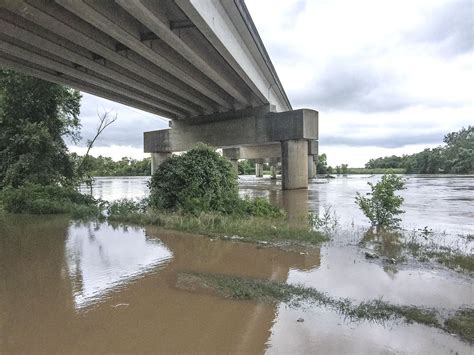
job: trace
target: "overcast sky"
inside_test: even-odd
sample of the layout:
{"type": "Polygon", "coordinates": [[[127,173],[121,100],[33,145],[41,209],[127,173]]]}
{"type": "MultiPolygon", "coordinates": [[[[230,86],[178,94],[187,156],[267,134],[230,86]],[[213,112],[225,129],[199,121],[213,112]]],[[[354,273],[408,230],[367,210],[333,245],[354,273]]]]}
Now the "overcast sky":
{"type": "MultiPolygon", "coordinates": [[[[352,166],[363,166],[368,159],[384,155],[411,153],[439,145],[446,133],[474,124],[474,73],[473,69],[474,37],[474,0],[412,0],[408,1],[384,0],[246,0],[247,5],[289,98],[294,108],[311,108],[319,111],[320,123],[320,151],[327,153],[330,165],[348,163],[352,166]]],[[[124,156],[143,157],[143,132],[168,126],[167,122],[153,115],[89,95],[84,94],[81,111],[82,135],[86,138],[91,136],[97,121],[96,115],[97,109],[114,109],[118,114],[119,120],[103,134],[93,150],[94,155],[109,155],[116,159],[124,156]]],[[[83,152],[82,147],[70,147],[74,151],[83,152]]]]}

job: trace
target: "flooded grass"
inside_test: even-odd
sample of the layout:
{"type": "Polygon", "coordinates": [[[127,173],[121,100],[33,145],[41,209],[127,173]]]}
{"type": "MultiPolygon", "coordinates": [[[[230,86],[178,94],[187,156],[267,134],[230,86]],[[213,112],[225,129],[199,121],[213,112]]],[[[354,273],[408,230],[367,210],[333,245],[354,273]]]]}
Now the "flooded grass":
{"type": "Polygon", "coordinates": [[[351,321],[363,321],[384,322],[397,319],[402,319],[408,323],[416,323],[439,328],[457,334],[465,340],[472,341],[474,310],[470,309],[459,311],[456,316],[447,320],[444,327],[439,321],[440,317],[439,312],[431,308],[423,308],[414,306],[396,305],[388,303],[380,299],[366,301],[357,304],[346,298],[334,298],[314,288],[288,284],[282,282],[263,279],[256,279],[218,274],[180,272],[177,278],[177,287],[184,290],[218,294],[222,297],[240,300],[254,300],[259,302],[270,303],[283,302],[294,308],[303,304],[314,304],[329,307],[351,321]]]}
{"type": "Polygon", "coordinates": [[[469,238],[459,236],[450,242],[445,240],[446,236],[442,234],[434,232],[426,228],[420,231],[411,233],[401,230],[379,230],[369,229],[363,236],[359,244],[361,247],[370,249],[374,255],[384,257],[396,263],[405,261],[411,258],[423,263],[434,262],[438,263],[454,271],[470,275],[474,275],[474,256],[470,251],[472,247],[469,238]]]}
{"type": "Polygon", "coordinates": [[[474,309],[464,309],[458,311],[454,316],[450,318],[445,321],[445,326],[448,331],[453,333],[458,334],[463,338],[469,340],[471,343],[474,342],[474,309]]]}
{"type": "Polygon", "coordinates": [[[449,247],[443,246],[442,247],[435,245],[425,245],[412,241],[405,243],[402,246],[416,259],[422,262],[435,261],[443,265],[452,270],[473,275],[474,273],[474,255],[464,254],[459,251],[449,247]]]}
{"type": "Polygon", "coordinates": [[[259,242],[264,241],[269,243],[284,242],[316,244],[329,240],[327,236],[320,232],[311,229],[310,224],[291,224],[284,218],[238,216],[226,215],[215,213],[202,213],[196,216],[195,215],[166,212],[149,212],[145,213],[137,213],[121,215],[113,215],[109,216],[109,221],[124,223],[131,223],[143,225],[154,225],[162,227],[166,229],[190,232],[211,237],[218,238],[238,240],[250,242],[259,242]]]}

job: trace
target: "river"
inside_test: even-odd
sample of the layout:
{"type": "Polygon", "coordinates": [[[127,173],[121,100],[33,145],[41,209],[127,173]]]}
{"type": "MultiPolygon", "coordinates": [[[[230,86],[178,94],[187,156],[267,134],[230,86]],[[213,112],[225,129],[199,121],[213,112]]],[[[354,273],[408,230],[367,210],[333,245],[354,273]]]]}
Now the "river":
{"type": "MultiPolygon", "coordinates": [[[[369,225],[354,203],[355,193],[368,191],[367,183],[379,178],[359,175],[330,179],[313,179],[308,191],[282,192],[278,182],[248,176],[239,178],[241,195],[264,196],[286,209],[290,217],[310,212],[321,214],[330,206],[340,226],[332,241],[307,253],[285,251],[275,248],[260,248],[252,244],[217,240],[150,227],[143,228],[112,225],[96,222],[74,222],[63,216],[8,216],[0,221],[0,353],[145,353],[260,353],[279,354],[406,353],[421,354],[472,353],[472,346],[455,336],[434,328],[396,321],[383,324],[365,321],[349,321],[325,307],[289,307],[283,304],[264,304],[251,301],[235,301],[208,294],[182,290],[176,284],[178,272],[208,272],[276,280],[313,287],[334,297],[347,297],[355,301],[380,298],[391,303],[435,307],[449,310],[473,305],[473,286],[471,277],[434,264],[389,264],[366,259],[357,243],[369,225]]],[[[428,227],[452,242],[474,233],[474,177],[407,176],[407,189],[401,193],[405,197],[403,227],[407,231],[428,227]]],[[[146,197],[148,178],[138,177],[96,178],[93,193],[105,200],[146,197]]]]}

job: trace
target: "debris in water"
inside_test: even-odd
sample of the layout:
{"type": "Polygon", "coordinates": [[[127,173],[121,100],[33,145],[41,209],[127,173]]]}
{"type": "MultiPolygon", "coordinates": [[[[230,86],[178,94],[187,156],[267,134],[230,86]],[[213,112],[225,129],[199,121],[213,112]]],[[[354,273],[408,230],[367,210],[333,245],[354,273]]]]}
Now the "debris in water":
{"type": "Polygon", "coordinates": [[[113,308],[122,307],[127,307],[130,305],[127,303],[118,303],[120,304],[112,305],[113,308]]]}
{"type": "Polygon", "coordinates": [[[375,259],[379,257],[377,254],[369,251],[366,251],[365,253],[365,257],[369,259],[375,259]]]}
{"type": "Polygon", "coordinates": [[[304,319],[303,318],[299,318],[298,317],[297,322],[304,322],[304,319]]]}

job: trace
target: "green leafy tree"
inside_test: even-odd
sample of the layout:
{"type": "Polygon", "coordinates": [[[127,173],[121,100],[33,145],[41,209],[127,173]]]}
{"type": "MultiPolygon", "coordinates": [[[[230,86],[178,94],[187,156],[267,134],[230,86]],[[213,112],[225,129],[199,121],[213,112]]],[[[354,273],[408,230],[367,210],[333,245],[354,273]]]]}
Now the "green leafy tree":
{"type": "Polygon", "coordinates": [[[435,174],[442,173],[469,174],[474,172],[474,127],[470,126],[467,128],[463,128],[457,132],[453,132],[446,135],[443,141],[446,145],[431,149],[426,149],[421,152],[410,155],[405,155],[401,157],[395,156],[373,159],[366,164],[366,168],[401,168],[405,169],[407,173],[420,174],[435,174]]]}
{"type": "Polygon", "coordinates": [[[322,154],[318,156],[317,170],[317,174],[326,174],[328,173],[327,156],[325,153],[322,154]]]}
{"type": "Polygon", "coordinates": [[[385,174],[377,184],[368,183],[372,191],[363,196],[358,192],[355,201],[358,204],[364,214],[371,222],[373,226],[384,227],[392,227],[397,225],[401,220],[395,216],[405,212],[400,208],[404,200],[402,197],[395,194],[396,191],[404,189],[405,184],[405,180],[399,176],[392,174],[385,174]]]}
{"type": "Polygon", "coordinates": [[[469,126],[468,129],[464,128],[457,132],[453,132],[446,135],[444,139],[446,146],[445,152],[446,166],[445,171],[452,173],[470,173],[474,172],[474,126],[469,126]]]}
{"type": "Polygon", "coordinates": [[[347,175],[348,171],[348,164],[342,164],[341,167],[341,171],[343,175],[347,175]]]}
{"type": "Polygon", "coordinates": [[[248,175],[255,174],[255,165],[250,162],[250,161],[245,159],[238,162],[238,171],[239,175],[248,175]]]}
{"type": "Polygon", "coordinates": [[[11,71],[0,70],[0,188],[7,186],[19,187],[27,182],[44,185],[60,182],[64,184],[70,182],[74,175],[73,165],[69,157],[64,138],[68,137],[74,141],[78,141],[80,128],[79,117],[81,96],[79,92],[62,86],[19,74],[11,71]]]}

